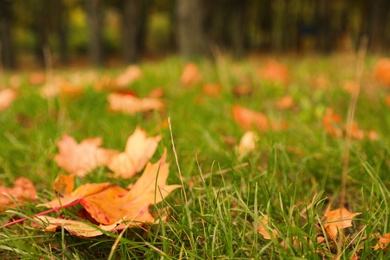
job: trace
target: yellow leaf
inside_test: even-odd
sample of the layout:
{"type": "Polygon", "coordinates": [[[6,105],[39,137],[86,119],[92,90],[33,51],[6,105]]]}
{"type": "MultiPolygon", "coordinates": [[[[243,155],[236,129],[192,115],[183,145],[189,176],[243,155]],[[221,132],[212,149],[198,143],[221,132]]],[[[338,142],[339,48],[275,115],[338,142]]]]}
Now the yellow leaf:
{"type": "Polygon", "coordinates": [[[32,226],[37,226],[35,225],[43,226],[44,231],[54,232],[58,229],[62,228],[62,227],[66,230],[71,234],[80,237],[93,237],[98,236],[104,233],[100,230],[110,231],[114,230],[117,224],[107,225],[101,225],[97,226],[90,223],[85,223],[80,221],[64,219],[60,219],[46,216],[38,216],[34,218],[42,222],[42,223],[35,222],[32,226]]]}

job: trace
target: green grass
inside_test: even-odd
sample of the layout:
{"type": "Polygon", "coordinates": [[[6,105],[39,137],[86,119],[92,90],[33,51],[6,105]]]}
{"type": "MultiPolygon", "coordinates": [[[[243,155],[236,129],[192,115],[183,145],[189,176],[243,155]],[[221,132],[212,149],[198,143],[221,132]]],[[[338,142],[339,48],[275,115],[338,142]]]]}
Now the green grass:
{"type": "MultiPolygon", "coordinates": [[[[320,121],[326,107],[333,107],[345,120],[351,96],[341,89],[342,80],[354,80],[355,60],[334,56],[330,57],[288,57],[280,60],[289,66],[292,79],[288,87],[261,81],[256,75],[256,70],[268,60],[264,58],[234,62],[227,57],[222,57],[216,63],[203,59],[197,62],[203,76],[203,82],[222,82],[223,90],[219,97],[207,97],[200,91],[201,83],[189,89],[183,88],[179,81],[184,62],[174,57],[155,63],[141,63],[143,77],[130,86],[143,96],[156,87],[164,87],[165,113],[154,112],[132,116],[107,111],[106,92],[96,92],[92,82],[85,85],[86,91],[82,96],[74,98],[60,97],[49,101],[39,96],[38,88],[27,85],[26,74],[20,73],[22,80],[18,98],[11,107],[0,113],[0,183],[11,185],[18,176],[25,176],[33,181],[39,193],[39,202],[45,202],[53,197],[51,186],[58,173],[66,173],[53,162],[57,151],[56,143],[65,132],[79,140],[99,136],[103,138],[103,147],[123,150],[127,138],[138,125],[152,135],[161,134],[163,138],[152,161],[156,161],[167,146],[170,165],[169,183],[180,184],[169,128],[164,123],[170,118],[173,138],[184,183],[183,189],[175,191],[156,208],[168,207],[171,213],[166,222],[127,230],[117,246],[111,249],[119,234],[109,234],[89,239],[74,237],[66,232],[46,233],[30,227],[30,222],[0,229],[0,259],[107,259],[111,253],[112,259],[301,259],[333,259],[337,254],[337,246],[333,241],[317,244],[317,236],[322,233],[324,212],[331,202],[333,209],[339,206],[344,140],[328,136],[320,121]],[[235,146],[245,131],[233,121],[231,109],[235,103],[265,113],[275,121],[288,121],[289,129],[279,132],[260,132],[256,150],[244,158],[238,156],[235,146]],[[278,238],[267,240],[257,232],[258,218],[266,214],[272,219],[271,228],[278,230],[278,238]],[[236,97],[232,92],[233,87],[242,82],[246,78],[254,85],[254,94],[246,97],[236,97]],[[297,104],[292,110],[280,111],[275,108],[274,100],[289,93],[297,104]],[[320,74],[327,75],[329,83],[326,90],[313,86],[313,77],[320,74]],[[293,243],[295,237],[301,242],[297,247],[293,243]],[[233,140],[235,144],[226,143],[226,139],[233,140]],[[280,246],[281,240],[289,246],[280,246]]],[[[371,250],[377,242],[376,235],[389,232],[390,200],[390,171],[389,152],[390,108],[384,104],[385,91],[377,86],[370,74],[375,58],[369,57],[366,61],[366,69],[355,117],[362,129],[378,131],[378,141],[365,140],[352,142],[346,201],[348,210],[363,213],[353,219],[354,226],[344,232],[347,237],[339,250],[341,259],[350,259],[355,252],[362,259],[374,259],[387,258],[383,250],[371,250]]],[[[34,202],[0,214],[0,224],[5,224],[16,216],[31,216],[41,211],[34,202]]],[[[116,180],[105,174],[109,169],[100,168],[95,170],[83,179],[77,178],[76,184],[110,181],[125,185],[130,181],[116,180]]],[[[63,213],[74,217],[74,211],[67,209],[63,213]]],[[[114,76],[121,71],[103,71],[114,76]]]]}

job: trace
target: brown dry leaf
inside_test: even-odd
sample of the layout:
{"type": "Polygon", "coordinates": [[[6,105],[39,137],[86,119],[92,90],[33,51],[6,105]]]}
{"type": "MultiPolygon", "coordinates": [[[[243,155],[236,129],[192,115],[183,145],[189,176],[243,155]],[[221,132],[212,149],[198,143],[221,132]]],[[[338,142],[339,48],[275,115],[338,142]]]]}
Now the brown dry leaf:
{"type": "Polygon", "coordinates": [[[294,106],[294,102],[293,98],[290,95],[286,95],[275,101],[275,106],[280,110],[286,110],[291,108],[294,106]]]}
{"type": "Polygon", "coordinates": [[[112,93],[108,95],[109,110],[116,112],[121,112],[129,114],[133,114],[141,112],[145,112],[153,110],[161,110],[165,107],[162,102],[159,98],[140,98],[130,95],[119,93],[112,93]]]}
{"type": "Polygon", "coordinates": [[[380,234],[378,237],[379,240],[377,244],[373,247],[375,251],[376,250],[381,249],[385,249],[386,253],[388,251],[388,247],[390,243],[390,233],[387,233],[382,236],[380,234]]]}
{"type": "Polygon", "coordinates": [[[78,84],[74,84],[74,83],[68,80],[61,77],[57,76],[46,82],[42,88],[40,89],[40,93],[42,97],[47,98],[53,98],[58,96],[67,97],[74,97],[79,96],[84,93],[85,89],[82,85],[78,84]]]}
{"type": "Polygon", "coordinates": [[[182,186],[179,185],[167,185],[166,182],[169,172],[169,165],[166,161],[166,150],[161,159],[154,164],[148,164],[145,169],[142,175],[137,181],[129,190],[122,188],[117,185],[109,183],[91,184],[86,184],[81,186],[75,190],[68,196],[61,198],[57,198],[50,202],[37,206],[43,206],[53,208],[69,204],[78,200],[84,208],[97,223],[105,225],[120,224],[116,229],[125,228],[126,225],[131,227],[154,222],[155,218],[149,213],[149,206],[160,202],[164,199],[174,190],[182,186]]]}
{"type": "Polygon", "coordinates": [[[9,107],[17,97],[17,92],[15,89],[11,88],[8,88],[0,90],[0,111],[2,111],[9,107]]]}
{"type": "Polygon", "coordinates": [[[222,86],[220,84],[216,83],[206,83],[208,84],[204,84],[201,89],[202,89],[202,93],[208,96],[214,97],[218,97],[220,95],[222,90],[222,86]]]}
{"type": "Polygon", "coordinates": [[[260,233],[264,238],[265,239],[271,240],[273,238],[277,238],[278,232],[278,231],[274,229],[269,226],[269,218],[267,214],[263,216],[260,216],[258,219],[258,233],[260,233]]]}
{"type": "Polygon", "coordinates": [[[184,68],[181,76],[180,80],[183,85],[187,87],[191,86],[199,82],[202,78],[197,66],[193,63],[187,63],[184,68]]]}
{"type": "Polygon", "coordinates": [[[243,157],[247,155],[256,148],[256,142],[258,141],[258,137],[255,133],[251,131],[247,131],[242,137],[240,140],[237,150],[238,150],[238,155],[241,157],[243,157]]]}
{"type": "Polygon", "coordinates": [[[115,79],[115,83],[117,87],[122,88],[126,87],[127,86],[136,80],[142,77],[142,72],[140,68],[138,66],[134,65],[130,65],[124,72],[115,79]]]}
{"type": "Polygon", "coordinates": [[[129,178],[133,176],[143,168],[153,155],[162,136],[151,137],[147,137],[147,136],[145,131],[137,127],[132,135],[128,139],[126,145],[125,151],[114,156],[109,162],[108,166],[114,173],[116,177],[125,178],[129,178]]]}
{"type": "Polygon", "coordinates": [[[70,196],[70,195],[74,189],[74,179],[75,175],[73,174],[69,175],[65,175],[59,174],[54,181],[53,186],[53,190],[58,194],[61,196],[70,196]]]}
{"type": "Polygon", "coordinates": [[[254,89],[250,84],[242,84],[234,87],[232,91],[235,96],[240,97],[245,96],[249,96],[253,93],[254,89]]]}
{"type": "Polygon", "coordinates": [[[101,230],[110,231],[114,230],[117,224],[107,225],[102,225],[96,226],[92,224],[74,220],[55,218],[47,216],[38,216],[33,219],[39,220],[41,223],[38,222],[32,223],[32,227],[41,228],[43,225],[43,230],[49,232],[54,232],[58,229],[64,228],[66,230],[71,234],[80,237],[94,237],[104,234],[101,230]]]}
{"type": "Polygon", "coordinates": [[[33,184],[29,179],[23,177],[19,177],[21,178],[16,179],[12,188],[1,186],[0,187],[0,209],[7,206],[16,206],[23,203],[23,202],[30,201],[35,201],[37,198],[37,194],[35,188],[33,184]]]}
{"type": "Polygon", "coordinates": [[[388,88],[390,88],[390,59],[386,58],[383,58],[378,60],[374,68],[374,75],[377,80],[384,86],[388,88]]]}
{"type": "Polygon", "coordinates": [[[343,135],[342,129],[340,128],[339,124],[342,120],[341,116],[335,113],[332,108],[327,108],[324,115],[322,119],[322,123],[326,130],[329,135],[335,137],[342,137],[343,135]]]}
{"type": "Polygon", "coordinates": [[[55,156],[55,160],[58,166],[66,170],[67,172],[72,173],[80,177],[83,177],[95,168],[107,165],[110,160],[117,152],[117,151],[99,148],[102,142],[101,138],[84,139],[79,145],[71,136],[65,134],[60,141],[58,141],[57,145],[59,149],[59,154],[55,156]]]}
{"type": "Polygon", "coordinates": [[[258,76],[262,79],[272,82],[279,83],[283,85],[287,85],[290,79],[289,71],[288,67],[282,64],[281,64],[274,60],[270,60],[266,65],[258,70],[258,76]]]}
{"type": "Polygon", "coordinates": [[[352,227],[352,219],[356,216],[362,214],[360,213],[354,213],[349,211],[345,208],[344,207],[336,209],[331,211],[329,206],[325,212],[324,219],[324,228],[329,239],[334,240],[338,239],[337,238],[338,232],[343,229],[350,227],[352,227]]]}
{"type": "Polygon", "coordinates": [[[258,130],[262,131],[266,131],[271,129],[274,130],[281,130],[286,128],[286,124],[284,123],[279,123],[273,122],[268,120],[267,116],[263,114],[238,105],[234,105],[232,109],[233,115],[234,120],[243,128],[247,130],[251,128],[253,126],[257,128],[258,130]]]}
{"type": "Polygon", "coordinates": [[[311,83],[314,88],[321,89],[329,89],[330,85],[329,79],[328,75],[324,74],[319,74],[321,75],[316,75],[311,78],[311,83]]]}

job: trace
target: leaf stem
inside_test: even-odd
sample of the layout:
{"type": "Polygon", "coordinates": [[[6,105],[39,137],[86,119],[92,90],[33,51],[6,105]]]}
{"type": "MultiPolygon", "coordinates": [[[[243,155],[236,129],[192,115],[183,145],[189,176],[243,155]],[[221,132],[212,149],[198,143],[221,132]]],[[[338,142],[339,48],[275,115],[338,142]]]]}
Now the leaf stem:
{"type": "Polygon", "coordinates": [[[2,226],[0,226],[0,229],[13,225],[19,223],[26,221],[28,219],[29,219],[40,216],[49,214],[49,213],[53,212],[66,208],[74,206],[80,203],[81,199],[78,199],[74,201],[65,205],[52,208],[52,209],[41,212],[34,215],[30,217],[27,217],[12,221],[7,223],[2,226]]]}

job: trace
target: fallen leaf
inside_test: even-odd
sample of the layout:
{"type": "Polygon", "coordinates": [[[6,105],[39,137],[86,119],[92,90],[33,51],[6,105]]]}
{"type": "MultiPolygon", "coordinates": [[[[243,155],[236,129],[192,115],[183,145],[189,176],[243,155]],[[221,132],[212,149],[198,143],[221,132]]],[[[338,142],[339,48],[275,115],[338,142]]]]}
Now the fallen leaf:
{"type": "Polygon", "coordinates": [[[149,92],[148,97],[151,98],[160,98],[164,96],[164,89],[160,87],[159,87],[157,88],[156,88],[149,92]]]}
{"type": "Polygon", "coordinates": [[[389,108],[390,106],[390,95],[387,95],[385,98],[385,102],[389,108]]]}
{"type": "Polygon", "coordinates": [[[258,76],[262,79],[272,82],[277,83],[284,85],[288,84],[290,78],[289,74],[289,70],[287,66],[281,64],[274,60],[271,60],[267,62],[267,64],[258,70],[258,76]]]}
{"type": "Polygon", "coordinates": [[[108,166],[114,173],[116,177],[125,178],[129,178],[133,176],[143,168],[148,161],[153,155],[162,136],[151,137],[147,137],[146,132],[143,130],[137,127],[132,135],[128,139],[126,145],[125,151],[114,156],[113,156],[108,165],[108,166]]]}
{"type": "Polygon", "coordinates": [[[328,207],[325,213],[324,218],[324,228],[329,239],[334,240],[338,239],[337,238],[338,232],[343,229],[350,227],[352,227],[352,219],[356,216],[362,214],[360,213],[354,213],[349,211],[345,208],[344,207],[333,210],[328,210],[331,208],[329,207],[328,207]]]}
{"type": "Polygon", "coordinates": [[[267,214],[263,216],[260,216],[258,219],[258,233],[260,233],[264,238],[265,239],[270,240],[273,238],[277,238],[278,232],[278,231],[274,229],[269,226],[269,218],[267,214]]]}
{"type": "Polygon", "coordinates": [[[258,137],[255,133],[251,131],[247,131],[242,137],[240,140],[237,150],[240,157],[244,157],[247,155],[256,148],[256,142],[258,141],[258,137]]]}
{"type": "Polygon", "coordinates": [[[373,247],[375,251],[376,250],[381,249],[385,249],[386,253],[388,251],[388,247],[390,243],[390,233],[387,233],[382,236],[380,235],[378,236],[379,240],[377,244],[373,247]]]}
{"type": "Polygon", "coordinates": [[[59,149],[59,154],[55,156],[55,160],[59,167],[65,169],[67,172],[72,173],[80,177],[83,177],[95,168],[107,165],[111,159],[117,152],[113,150],[103,149],[105,148],[99,148],[102,142],[101,138],[84,139],[79,145],[71,136],[65,134],[60,141],[58,141],[57,145],[59,149]]]}
{"type": "Polygon", "coordinates": [[[11,88],[8,88],[0,90],[0,111],[2,111],[9,107],[17,97],[17,92],[15,89],[11,88]]]}
{"type": "Polygon", "coordinates": [[[358,86],[357,82],[353,81],[344,81],[342,84],[342,88],[347,92],[352,95],[356,95],[359,90],[359,84],[358,86]]]}
{"type": "Polygon", "coordinates": [[[155,218],[149,213],[149,206],[160,202],[164,199],[174,190],[180,187],[180,185],[167,185],[166,182],[169,172],[169,165],[166,161],[166,151],[164,151],[162,158],[154,164],[149,163],[141,176],[129,190],[122,188],[115,184],[110,183],[90,184],[86,184],[81,186],[75,190],[68,196],[61,198],[57,198],[47,203],[38,205],[47,207],[54,208],[69,204],[78,200],[85,209],[97,223],[105,225],[122,224],[116,227],[117,230],[127,226],[132,227],[154,222],[155,218]]]}
{"type": "Polygon", "coordinates": [[[53,186],[54,191],[58,194],[63,197],[66,196],[70,196],[70,195],[74,189],[74,179],[75,175],[73,174],[69,175],[65,175],[59,174],[54,181],[53,186]]]}
{"type": "Polygon", "coordinates": [[[382,58],[377,61],[374,67],[374,75],[377,80],[385,87],[390,88],[390,59],[386,58],[382,58]]]}
{"type": "Polygon", "coordinates": [[[253,126],[257,128],[258,130],[262,131],[266,131],[271,129],[274,130],[281,130],[286,128],[286,124],[284,123],[278,123],[271,121],[268,120],[267,116],[263,114],[238,105],[234,105],[232,109],[233,115],[234,120],[243,128],[247,130],[248,130],[253,126]]]}
{"type": "Polygon", "coordinates": [[[343,135],[342,129],[340,128],[339,124],[342,120],[341,116],[335,113],[332,108],[327,108],[324,115],[322,119],[322,123],[326,130],[329,135],[335,137],[342,137],[343,135]]]}
{"type": "Polygon", "coordinates": [[[314,88],[326,90],[327,89],[329,89],[330,85],[329,79],[328,75],[324,74],[319,74],[321,75],[316,75],[311,78],[311,83],[314,88]]]}
{"type": "Polygon", "coordinates": [[[253,87],[251,85],[247,84],[242,84],[234,87],[232,91],[235,96],[239,97],[246,96],[250,96],[253,92],[253,87]]]}
{"type": "Polygon", "coordinates": [[[291,108],[294,106],[294,102],[293,98],[290,95],[286,95],[275,101],[275,106],[280,110],[286,110],[291,108]]]}
{"type": "Polygon", "coordinates": [[[201,89],[203,94],[208,95],[206,96],[217,97],[221,94],[222,88],[222,86],[220,84],[216,83],[206,83],[208,84],[204,84],[201,89]]]}
{"type": "Polygon", "coordinates": [[[102,230],[106,231],[110,231],[114,230],[117,224],[107,225],[101,225],[97,226],[90,223],[81,222],[81,221],[65,219],[55,218],[47,216],[35,216],[36,221],[32,223],[32,227],[38,227],[42,228],[42,225],[44,231],[50,232],[54,232],[58,229],[61,229],[62,227],[71,234],[75,236],[82,237],[95,237],[103,234],[102,230]]]}
{"type": "Polygon", "coordinates": [[[159,98],[140,98],[130,95],[123,94],[119,93],[112,93],[108,95],[109,110],[116,112],[121,112],[129,114],[133,114],[141,112],[145,112],[153,110],[161,110],[165,107],[162,102],[159,98]]]}
{"type": "Polygon", "coordinates": [[[21,204],[27,201],[35,201],[37,198],[37,194],[35,188],[33,184],[29,179],[23,177],[19,177],[21,178],[16,179],[12,188],[7,187],[3,186],[0,186],[0,210],[7,206],[16,206],[21,204]]]}
{"type": "Polygon", "coordinates": [[[193,85],[199,82],[202,78],[197,66],[193,63],[187,63],[184,68],[181,76],[180,80],[183,85],[188,87],[193,85]]]}
{"type": "Polygon", "coordinates": [[[120,88],[123,88],[127,86],[136,80],[142,77],[142,72],[140,68],[138,66],[134,65],[130,65],[123,73],[118,76],[115,80],[116,85],[120,88]]]}
{"type": "Polygon", "coordinates": [[[43,72],[33,72],[35,73],[31,73],[28,78],[28,81],[30,85],[41,85],[45,83],[46,79],[46,74],[43,72]]]}

